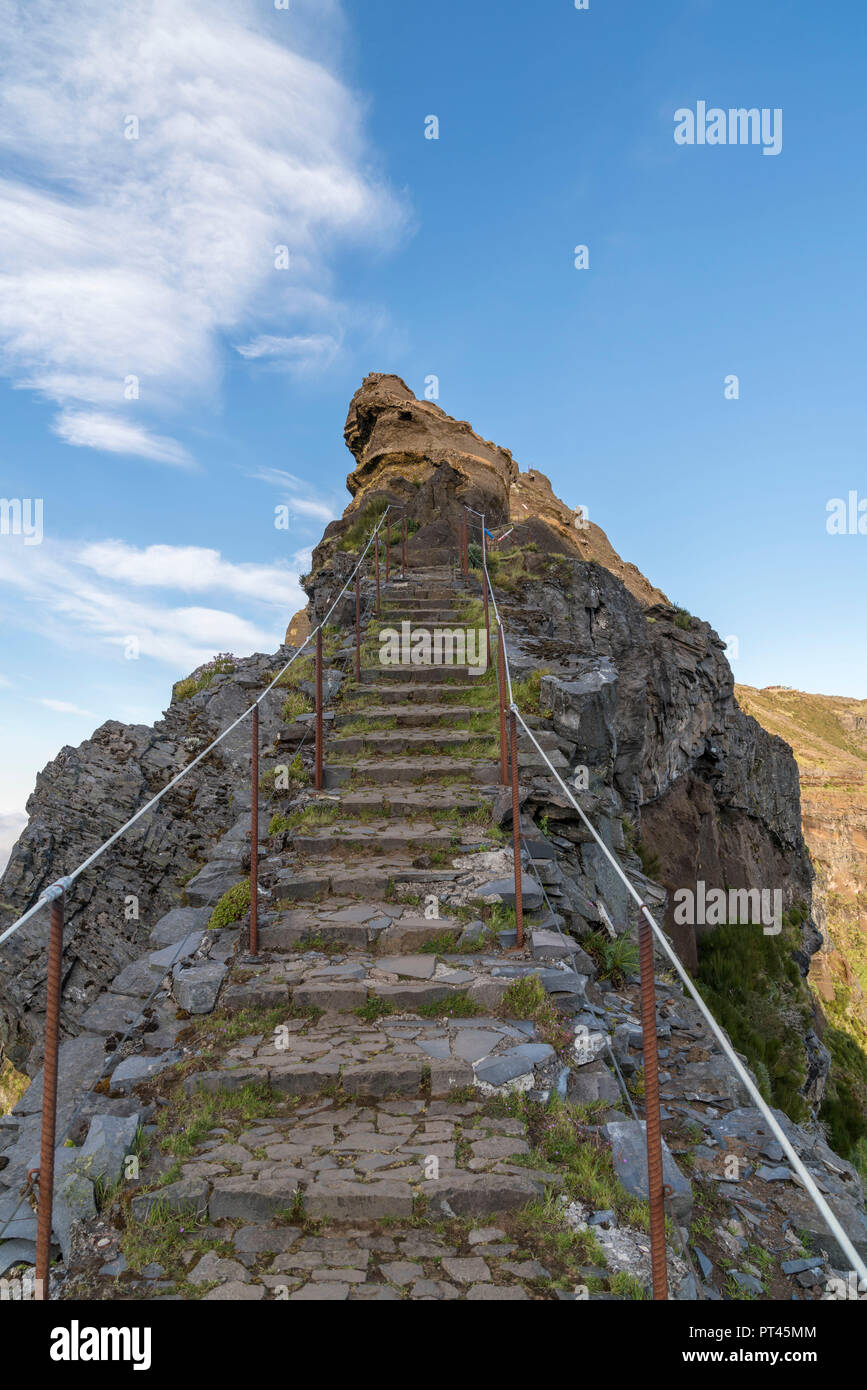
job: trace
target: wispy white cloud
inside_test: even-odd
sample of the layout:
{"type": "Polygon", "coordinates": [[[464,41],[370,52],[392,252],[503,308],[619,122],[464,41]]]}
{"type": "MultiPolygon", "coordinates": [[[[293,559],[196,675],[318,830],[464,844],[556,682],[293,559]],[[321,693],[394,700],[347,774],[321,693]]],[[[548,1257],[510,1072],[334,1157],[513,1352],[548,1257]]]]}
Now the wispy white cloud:
{"type": "Polygon", "coordinates": [[[24,552],[15,538],[8,538],[0,550],[0,583],[24,602],[14,607],[7,596],[7,621],[18,620],[57,644],[126,650],[133,642],[136,654],[163,662],[183,674],[223,649],[241,655],[276,649],[282,641],[289,616],[307,601],[292,570],[278,566],[236,565],[222,560],[219,553],[193,547],[152,547],[140,551],[122,542],[110,541],[79,548],[45,542],[24,552]],[[226,590],[262,615],[262,621],[216,606],[195,606],[137,598],[136,591],[147,588],[199,593],[226,590]],[[195,574],[198,565],[211,583],[201,584],[195,574]]]}
{"type": "Polygon", "coordinates": [[[95,718],[92,712],[81,708],[72,703],[51,698],[43,698],[38,698],[37,703],[55,712],[63,714],[68,714],[88,718],[95,718]]]}
{"type": "Polygon", "coordinates": [[[99,412],[81,412],[66,410],[57,418],[53,428],[64,441],[72,446],[93,448],[106,452],[136,456],[184,468],[194,467],[194,462],[186,449],[170,438],[155,435],[133,422],[99,412]]]}
{"type": "Polygon", "coordinates": [[[286,368],[327,364],[340,347],[342,308],[333,297],[329,261],[336,244],[349,238],[385,243],[404,225],[403,209],[371,171],[359,101],[323,63],[308,55],[312,22],[319,17],[318,49],[331,51],[341,20],[335,0],[294,0],[291,18],[248,0],[139,0],[135,6],[106,5],[103,0],[0,0],[0,145],[13,172],[0,180],[0,237],[5,248],[0,286],[0,366],[17,384],[34,389],[64,408],[56,429],[67,442],[178,466],[188,461],[183,448],[154,427],[154,418],[218,388],[223,337],[239,342],[246,360],[286,368]],[[139,379],[138,399],[125,400],[124,382],[131,374],[139,379]],[[275,247],[289,247],[290,269],[275,268],[275,247]]]}
{"type": "Polygon", "coordinates": [[[283,608],[296,602],[299,596],[297,574],[288,567],[229,562],[216,550],[192,546],[153,545],[140,549],[118,539],[87,545],[75,554],[77,561],[103,577],[140,587],[169,588],[198,593],[221,590],[263,603],[278,604],[283,608]]]}
{"type": "Polygon", "coordinates": [[[257,361],[273,369],[287,371],[300,371],[325,368],[333,361],[340,349],[341,340],[330,334],[314,334],[305,336],[283,337],[271,335],[259,335],[248,343],[237,346],[237,352],[247,360],[257,361]]]}
{"type": "Polygon", "coordinates": [[[267,484],[278,489],[292,512],[327,522],[342,514],[343,506],[337,499],[327,499],[315,494],[309,483],[287,471],[272,467],[262,467],[247,474],[250,478],[267,484]]]}

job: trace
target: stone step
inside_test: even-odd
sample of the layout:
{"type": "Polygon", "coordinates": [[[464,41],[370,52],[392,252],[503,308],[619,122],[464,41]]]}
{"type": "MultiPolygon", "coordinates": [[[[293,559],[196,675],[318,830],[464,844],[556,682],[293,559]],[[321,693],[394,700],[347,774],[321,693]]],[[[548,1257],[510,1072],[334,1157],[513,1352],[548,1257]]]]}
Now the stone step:
{"type": "MultiPolygon", "coordinates": [[[[371,699],[382,704],[395,704],[399,705],[419,703],[428,704],[434,701],[442,701],[442,690],[431,690],[429,682],[394,681],[380,684],[367,683],[348,692],[347,701],[342,708],[350,707],[365,711],[368,707],[366,700],[371,699]]],[[[486,708],[496,709],[496,691],[490,687],[490,706],[472,706],[474,712],[485,712],[486,708]]],[[[461,681],[449,694],[459,694],[465,682],[461,681]]]]}
{"type": "Polygon", "coordinates": [[[372,863],[369,853],[355,862],[350,858],[315,868],[305,866],[285,868],[278,874],[272,891],[275,902],[324,902],[330,896],[352,896],[364,899],[384,899],[391,884],[410,883],[439,884],[452,883],[458,876],[458,871],[447,869],[418,869],[397,860],[372,863]]]}
{"type": "Polygon", "coordinates": [[[458,777],[468,783],[473,782],[484,785],[494,785],[498,782],[499,770],[496,763],[483,760],[463,759],[459,756],[440,756],[419,755],[406,759],[395,758],[384,760],[362,758],[350,763],[341,764],[339,760],[330,758],[325,770],[328,787],[336,787],[353,777],[355,786],[387,784],[410,784],[458,777]]]}
{"type": "Polygon", "coordinates": [[[434,600],[417,602],[400,600],[381,604],[381,612],[383,617],[387,618],[390,624],[396,624],[402,621],[421,621],[426,616],[456,617],[464,605],[455,601],[438,601],[434,600]]]}
{"type": "Polygon", "coordinates": [[[408,728],[368,731],[363,733],[328,737],[325,756],[330,761],[333,756],[341,756],[407,753],[424,750],[448,751],[452,749],[459,751],[464,745],[489,739],[491,734],[478,734],[460,728],[433,730],[408,728]]]}
{"type": "Polygon", "coordinates": [[[355,948],[364,949],[371,943],[372,935],[368,925],[360,922],[326,922],[318,920],[302,922],[295,920],[300,914],[289,912],[277,916],[276,920],[259,928],[260,949],[264,951],[292,951],[301,941],[317,937],[328,943],[340,942],[355,948]]]}
{"type": "Polygon", "coordinates": [[[369,705],[337,715],[334,721],[334,728],[342,729],[360,717],[373,721],[396,720],[399,727],[427,727],[433,729],[465,723],[475,717],[490,712],[476,706],[453,704],[412,703],[408,708],[388,706],[369,705]]]}
{"type": "Polygon", "coordinates": [[[451,850],[453,855],[469,852],[469,847],[482,843],[494,848],[494,841],[486,841],[481,829],[468,827],[464,833],[449,828],[443,829],[429,823],[390,825],[386,822],[385,826],[374,826],[363,823],[348,823],[337,828],[327,828],[297,834],[293,840],[293,847],[307,858],[346,853],[356,853],[370,850],[378,856],[400,854],[418,855],[428,848],[451,850]]]}
{"type": "Polygon", "coordinates": [[[384,817],[398,816],[438,810],[469,812],[487,804],[489,798],[484,797],[477,788],[468,787],[464,789],[453,787],[438,788],[434,785],[416,790],[410,790],[399,784],[383,784],[381,791],[372,789],[346,792],[340,797],[340,805],[348,814],[368,810],[380,811],[384,817]]]}
{"type": "MultiPolygon", "coordinates": [[[[456,987],[447,984],[428,982],[420,983],[405,981],[393,984],[375,982],[371,981],[368,985],[371,994],[394,1005],[397,1010],[412,1012],[423,1006],[441,1002],[458,992],[456,987]]],[[[456,1082],[452,1084],[471,1084],[472,1074],[468,1083],[456,1082]]]]}
{"type": "Polygon", "coordinates": [[[405,664],[385,665],[379,664],[375,666],[362,666],[360,683],[378,685],[384,682],[402,681],[421,684],[428,683],[441,683],[459,685],[480,680],[479,668],[462,665],[434,665],[428,666],[405,664]]]}

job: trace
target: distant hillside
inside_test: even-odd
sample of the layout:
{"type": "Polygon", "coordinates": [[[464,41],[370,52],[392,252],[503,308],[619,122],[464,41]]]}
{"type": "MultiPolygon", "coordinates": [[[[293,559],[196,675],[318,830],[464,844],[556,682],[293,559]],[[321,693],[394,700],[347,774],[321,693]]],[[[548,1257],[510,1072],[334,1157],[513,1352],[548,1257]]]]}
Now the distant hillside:
{"type": "Polygon", "coordinates": [[[809,980],[831,1025],[824,1040],[838,1058],[847,1053],[843,1061],[852,1077],[852,1095],[840,1102],[867,1108],[867,1077],[856,1054],[835,1032],[835,1028],[867,1050],[867,700],[810,694],[784,687],[753,688],[736,684],[735,693],[740,706],[770,732],[780,735],[791,745],[797,759],[801,785],[803,831],[817,875],[813,899],[814,917],[824,936],[824,948],[812,958],[809,980]]]}

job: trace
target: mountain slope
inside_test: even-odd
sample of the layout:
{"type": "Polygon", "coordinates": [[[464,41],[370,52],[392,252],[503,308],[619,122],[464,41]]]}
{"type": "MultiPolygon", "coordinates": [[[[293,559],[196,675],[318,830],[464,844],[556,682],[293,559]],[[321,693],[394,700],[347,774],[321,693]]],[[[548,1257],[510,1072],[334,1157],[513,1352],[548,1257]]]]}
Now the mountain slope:
{"type": "Polygon", "coordinates": [[[785,738],[792,747],[799,766],[803,828],[815,869],[814,915],[823,937],[821,950],[812,958],[809,979],[831,1026],[824,1038],[840,1068],[850,1075],[848,1107],[867,1115],[867,1073],[847,1039],[863,1050],[867,1045],[867,700],[811,694],[783,687],[754,688],[737,685],[734,690],[740,705],[770,732],[785,738]]]}

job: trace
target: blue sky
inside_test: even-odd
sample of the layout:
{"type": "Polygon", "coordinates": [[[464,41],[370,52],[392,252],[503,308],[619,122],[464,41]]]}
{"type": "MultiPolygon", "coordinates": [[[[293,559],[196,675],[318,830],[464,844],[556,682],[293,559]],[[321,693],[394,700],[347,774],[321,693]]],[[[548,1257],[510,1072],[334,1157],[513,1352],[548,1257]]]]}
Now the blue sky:
{"type": "Polygon", "coordinates": [[[569,0],[499,4],[492,0],[291,0],[287,11],[268,0],[139,0],[134,4],[0,0],[0,228],[5,249],[0,278],[0,496],[44,499],[43,543],[0,535],[0,862],[40,766],[108,718],[150,723],[167,705],[171,683],[216,650],[274,649],[302,596],[296,582],[325,523],[346,505],[343,423],[349,398],[368,370],[396,371],[421,395],[427,375],[439,377],[441,406],[550,476],[555,490],[605,529],[616,548],[678,602],[737,640],[736,680],[867,697],[863,609],[867,535],[828,535],[825,504],[833,497],[867,497],[865,361],[864,4],[731,0],[592,0],[586,12],[569,0]],[[769,158],[756,146],[677,146],[673,113],[697,104],[783,110],[783,151],[769,158]],[[274,529],[274,505],[292,508],[290,530],[274,529]],[[589,270],[574,269],[575,245],[589,246],[589,270]],[[740,399],[724,399],[728,375],[739,376],[740,399]],[[439,117],[439,140],[424,139],[429,115],[439,117]],[[289,269],[276,267],[275,246],[287,246],[289,269]]]}

